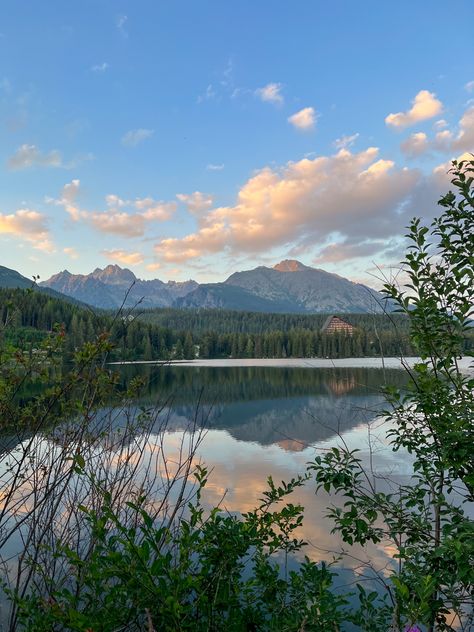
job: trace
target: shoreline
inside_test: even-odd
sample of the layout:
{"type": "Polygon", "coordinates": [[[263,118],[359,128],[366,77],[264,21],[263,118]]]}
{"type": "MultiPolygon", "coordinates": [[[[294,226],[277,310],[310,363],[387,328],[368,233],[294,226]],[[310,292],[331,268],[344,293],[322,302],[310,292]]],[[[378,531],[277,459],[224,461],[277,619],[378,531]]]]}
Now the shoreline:
{"type": "MultiPolygon", "coordinates": [[[[337,359],[321,358],[240,358],[218,359],[172,360],[168,361],[156,360],[117,361],[108,363],[110,365],[121,366],[144,365],[223,368],[240,367],[300,368],[354,368],[401,369],[413,367],[421,358],[415,357],[400,358],[396,357],[381,358],[377,356],[368,358],[341,358],[337,359]]],[[[470,373],[474,371],[474,357],[464,357],[459,362],[460,368],[463,372],[470,373]]]]}

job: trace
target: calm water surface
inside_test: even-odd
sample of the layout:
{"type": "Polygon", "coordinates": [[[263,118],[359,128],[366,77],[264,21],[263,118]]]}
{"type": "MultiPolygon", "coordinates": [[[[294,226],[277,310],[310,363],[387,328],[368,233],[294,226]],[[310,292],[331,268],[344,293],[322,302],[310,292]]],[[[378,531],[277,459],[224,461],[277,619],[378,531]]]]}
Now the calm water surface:
{"type": "MultiPolygon", "coordinates": [[[[203,462],[212,470],[203,498],[207,507],[220,506],[223,511],[244,512],[254,508],[266,487],[267,478],[271,475],[276,482],[286,481],[305,471],[307,463],[326,450],[343,442],[351,449],[359,449],[361,458],[374,477],[373,481],[379,489],[384,488],[386,476],[395,482],[405,481],[410,474],[410,460],[407,454],[390,452],[384,437],[388,426],[381,413],[385,404],[380,390],[385,383],[402,387],[407,379],[403,371],[368,368],[341,368],[211,367],[134,365],[120,368],[121,382],[124,388],[134,376],[145,377],[146,386],[141,396],[131,407],[136,410],[161,410],[149,440],[163,447],[163,435],[159,433],[166,421],[164,445],[171,469],[175,454],[194,437],[190,427],[204,427],[205,433],[195,457],[195,462],[203,462]]],[[[305,520],[299,535],[309,543],[302,553],[315,560],[331,560],[340,553],[342,543],[331,531],[333,525],[326,516],[328,503],[340,501],[323,494],[315,495],[314,483],[308,482],[304,488],[297,490],[289,501],[305,506],[305,520]]],[[[344,581],[351,582],[363,571],[362,563],[369,560],[382,573],[392,562],[393,551],[387,542],[362,549],[355,547],[339,563],[344,581]]],[[[2,437],[0,453],[14,452],[19,438],[2,437]]],[[[117,414],[114,418],[113,434],[126,424],[126,415],[117,414]]],[[[21,542],[13,538],[4,551],[13,557],[21,542]]],[[[144,457],[152,469],[156,466],[145,448],[144,457]]],[[[140,435],[132,437],[132,449],[140,444],[140,435]]],[[[61,442],[52,439],[54,450],[61,451],[61,442]]],[[[51,445],[51,436],[43,441],[51,445]]],[[[40,437],[38,450],[43,450],[40,437]]]]}
{"type": "MultiPolygon", "coordinates": [[[[204,499],[211,507],[219,503],[224,510],[242,512],[253,508],[264,490],[269,474],[277,481],[286,480],[305,471],[306,464],[319,453],[345,441],[351,449],[358,448],[365,464],[373,469],[378,487],[384,487],[383,477],[388,476],[396,482],[410,475],[410,461],[408,455],[391,453],[384,438],[387,425],[380,413],[385,408],[381,389],[385,383],[403,387],[406,382],[405,372],[394,370],[337,368],[333,369],[243,367],[221,368],[193,367],[159,367],[135,366],[122,369],[124,384],[133,376],[146,374],[148,381],[147,391],[140,401],[141,406],[159,405],[164,407],[160,416],[168,419],[167,449],[177,449],[195,419],[207,429],[197,455],[212,471],[204,499]]],[[[310,483],[293,495],[292,502],[301,502],[305,508],[305,521],[300,536],[308,540],[309,544],[304,553],[312,558],[329,560],[340,550],[341,542],[331,533],[332,523],[325,517],[327,505],[334,500],[323,494],[316,496],[310,483]]],[[[356,548],[351,552],[358,559],[346,558],[342,564],[347,568],[359,567],[361,559],[371,559],[380,569],[390,562],[392,550],[384,543],[361,550],[356,548]]]]}

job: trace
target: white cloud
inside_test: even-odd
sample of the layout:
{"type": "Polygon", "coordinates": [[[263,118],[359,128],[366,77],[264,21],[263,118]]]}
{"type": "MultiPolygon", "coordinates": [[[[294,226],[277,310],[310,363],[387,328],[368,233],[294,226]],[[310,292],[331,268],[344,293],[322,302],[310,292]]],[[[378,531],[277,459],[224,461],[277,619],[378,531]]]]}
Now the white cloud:
{"type": "Polygon", "coordinates": [[[212,84],[208,84],[206,90],[202,95],[198,95],[197,99],[197,103],[199,104],[204,102],[215,98],[216,96],[216,92],[212,84]]]}
{"type": "Polygon", "coordinates": [[[342,137],[335,140],[333,144],[338,149],[345,149],[351,147],[359,137],[359,133],[356,133],[352,135],[342,136],[342,137]]]}
{"type": "Polygon", "coordinates": [[[59,200],[47,199],[47,202],[64,207],[74,222],[84,221],[99,231],[105,233],[119,235],[125,237],[136,237],[143,236],[149,223],[155,221],[165,221],[171,218],[177,207],[177,202],[163,202],[150,197],[138,198],[133,201],[125,200],[114,194],[110,194],[105,197],[107,209],[103,211],[88,211],[80,208],[77,201],[81,183],[76,179],[64,186],[59,200]]]}
{"type": "Polygon", "coordinates": [[[106,62],[102,62],[101,64],[97,64],[92,66],[91,69],[93,72],[98,73],[103,73],[109,68],[109,64],[106,62]]]}
{"type": "Polygon", "coordinates": [[[464,112],[464,113],[459,123],[459,132],[452,144],[452,149],[459,152],[474,152],[474,105],[464,112]]]}
{"type": "Polygon", "coordinates": [[[184,203],[187,207],[189,211],[194,214],[199,214],[210,209],[213,203],[213,195],[203,193],[199,191],[196,191],[190,194],[183,194],[181,193],[176,195],[177,199],[184,203]]]}
{"type": "Polygon", "coordinates": [[[198,231],[181,238],[162,239],[155,247],[155,253],[162,261],[180,262],[214,253],[263,253],[277,247],[305,245],[306,249],[326,243],[330,235],[338,233],[343,237],[352,237],[353,243],[384,239],[401,232],[409,219],[400,210],[420,181],[421,176],[418,170],[398,169],[392,161],[379,159],[378,149],[373,147],[355,154],[343,149],[333,156],[324,156],[292,162],[279,169],[266,167],[248,180],[240,190],[235,206],[212,208],[198,215],[198,231]]]}
{"type": "Polygon", "coordinates": [[[206,170],[211,171],[220,171],[224,169],[225,167],[224,163],[219,164],[215,164],[211,163],[206,166],[206,170]]]}
{"type": "Polygon", "coordinates": [[[37,167],[46,168],[54,168],[71,169],[76,167],[82,162],[96,159],[92,153],[78,155],[69,162],[64,162],[60,151],[56,150],[52,150],[49,152],[43,152],[35,145],[22,144],[17,150],[6,162],[10,170],[20,170],[37,167]]]}
{"type": "Polygon", "coordinates": [[[8,160],[8,167],[13,170],[20,170],[33,167],[62,167],[63,163],[61,153],[57,150],[53,150],[47,153],[43,153],[37,146],[33,145],[23,144],[17,150],[8,160]]]}
{"type": "Polygon", "coordinates": [[[114,194],[110,194],[105,197],[105,198],[107,206],[112,207],[120,207],[124,206],[128,203],[127,202],[123,200],[118,196],[114,194]]]}
{"type": "Polygon", "coordinates": [[[435,137],[434,142],[432,141],[431,145],[434,150],[439,151],[447,151],[445,152],[451,151],[452,142],[453,138],[451,131],[447,130],[443,130],[436,133],[435,137]]]}
{"type": "Polygon", "coordinates": [[[170,219],[176,210],[177,206],[175,202],[169,202],[157,201],[150,197],[145,198],[137,198],[133,204],[136,209],[140,211],[143,218],[148,221],[154,220],[161,221],[165,221],[170,219]]]}
{"type": "Polygon", "coordinates": [[[278,105],[283,105],[284,99],[281,93],[282,87],[282,83],[269,83],[263,87],[256,90],[255,93],[261,100],[265,102],[269,102],[278,105]]]}
{"type": "Polygon", "coordinates": [[[27,241],[31,244],[33,248],[49,253],[54,252],[54,247],[50,238],[48,227],[48,219],[42,214],[32,209],[24,208],[16,211],[10,214],[4,214],[0,213],[0,234],[7,234],[27,241]]]}
{"type": "Polygon", "coordinates": [[[310,131],[314,129],[316,120],[316,113],[313,107],[306,107],[294,114],[288,118],[288,122],[298,129],[302,131],[310,131]]]}
{"type": "Polygon", "coordinates": [[[145,221],[142,215],[132,214],[124,212],[105,211],[103,212],[92,212],[87,214],[86,219],[95,229],[101,232],[110,234],[119,235],[123,237],[139,237],[143,235],[145,231],[145,221]]]}
{"type": "Polygon", "coordinates": [[[139,265],[144,262],[144,258],[142,254],[138,252],[134,252],[117,249],[110,250],[102,250],[101,253],[110,261],[132,266],[139,265]]]}
{"type": "Polygon", "coordinates": [[[421,90],[415,97],[412,102],[412,106],[408,111],[389,114],[385,119],[386,124],[395,128],[402,128],[410,126],[422,121],[432,118],[440,114],[443,109],[442,103],[437,99],[435,94],[426,90],[421,90]]]}
{"type": "Polygon", "coordinates": [[[414,133],[407,139],[401,143],[401,150],[410,158],[416,157],[429,152],[435,152],[455,154],[462,152],[474,151],[474,105],[464,112],[459,122],[457,135],[447,129],[442,129],[444,125],[435,126],[440,130],[435,134],[434,138],[429,139],[425,133],[421,132],[414,133]]]}
{"type": "Polygon", "coordinates": [[[161,268],[161,264],[156,262],[155,263],[151,263],[146,265],[146,269],[150,271],[155,271],[161,268]]]}
{"type": "Polygon", "coordinates": [[[466,91],[470,93],[473,92],[474,92],[474,81],[470,81],[466,83],[465,86],[464,85],[466,91]]]}
{"type": "Polygon", "coordinates": [[[133,147],[136,146],[147,139],[153,136],[155,130],[143,128],[138,128],[138,129],[127,131],[121,139],[121,143],[125,146],[133,147]]]}
{"type": "Polygon", "coordinates": [[[76,249],[72,247],[64,247],[63,250],[64,253],[68,255],[71,259],[78,259],[79,257],[79,255],[76,249]]]}
{"type": "Polygon", "coordinates": [[[434,127],[436,130],[440,130],[444,129],[449,126],[448,125],[447,121],[444,119],[440,119],[434,123],[434,127]]]}
{"type": "Polygon", "coordinates": [[[73,221],[79,221],[83,215],[83,213],[77,204],[77,199],[80,189],[80,179],[75,179],[63,186],[60,199],[48,198],[45,199],[46,203],[64,207],[66,211],[70,216],[73,221]]]}
{"type": "Polygon", "coordinates": [[[123,14],[117,16],[116,21],[116,26],[121,35],[125,38],[128,38],[128,33],[125,27],[128,20],[128,16],[123,14]]]}
{"type": "Polygon", "coordinates": [[[428,139],[426,134],[422,132],[418,132],[410,135],[410,137],[401,143],[400,147],[402,151],[407,157],[412,158],[417,157],[427,152],[429,148],[429,144],[428,139]]]}

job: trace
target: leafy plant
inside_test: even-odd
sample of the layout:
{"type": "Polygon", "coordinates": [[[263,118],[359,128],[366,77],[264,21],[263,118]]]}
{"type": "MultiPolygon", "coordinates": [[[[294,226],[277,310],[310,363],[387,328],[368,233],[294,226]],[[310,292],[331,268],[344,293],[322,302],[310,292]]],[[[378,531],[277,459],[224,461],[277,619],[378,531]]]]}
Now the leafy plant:
{"type": "Polygon", "coordinates": [[[411,370],[409,388],[403,392],[387,388],[387,401],[391,406],[384,414],[391,423],[388,437],[394,451],[404,449],[413,456],[413,477],[409,483],[398,485],[386,480],[389,491],[377,491],[375,477],[363,470],[357,451],[350,451],[348,447],[335,448],[309,465],[318,487],[341,494],[345,500],[343,508],[334,506],[328,512],[344,541],[350,544],[389,540],[395,548],[399,566],[393,572],[388,588],[393,601],[395,627],[400,630],[404,622],[425,624],[428,630],[454,630],[450,622],[457,618],[460,625],[469,625],[473,604],[474,572],[474,525],[467,506],[474,500],[474,462],[472,448],[474,437],[474,377],[461,371],[459,361],[462,355],[465,336],[472,332],[474,303],[474,161],[453,162],[452,182],[458,193],[450,192],[438,202],[445,210],[428,228],[414,218],[407,236],[410,243],[404,264],[408,281],[402,289],[390,282],[385,285],[386,293],[409,319],[412,343],[421,359],[411,370]]]}

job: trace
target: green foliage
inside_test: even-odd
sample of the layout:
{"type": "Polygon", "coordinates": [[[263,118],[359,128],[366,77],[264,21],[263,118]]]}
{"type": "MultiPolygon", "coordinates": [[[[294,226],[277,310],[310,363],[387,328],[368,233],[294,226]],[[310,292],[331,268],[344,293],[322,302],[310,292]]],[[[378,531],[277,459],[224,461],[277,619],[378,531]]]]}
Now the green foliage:
{"type": "Polygon", "coordinates": [[[201,505],[200,496],[209,476],[206,468],[198,467],[195,472],[197,487],[195,500],[188,507],[188,516],[172,526],[155,518],[147,511],[144,497],[127,504],[134,517],[127,525],[112,507],[108,491],[100,489],[104,503],[99,511],[82,506],[90,527],[91,543],[86,560],[69,547],[59,545],[55,554],[71,567],[69,578],[51,591],[47,601],[31,595],[19,601],[21,626],[36,632],[55,630],[93,631],[159,629],[164,631],[187,630],[263,630],[284,631],[336,629],[349,617],[346,599],[332,592],[333,572],[324,564],[318,565],[306,558],[297,571],[285,572],[276,555],[298,552],[305,544],[294,535],[302,523],[302,507],[286,502],[286,498],[305,481],[300,477],[278,486],[270,479],[260,504],[256,509],[240,516],[230,514],[214,509],[208,514],[201,505]]]}
{"type": "Polygon", "coordinates": [[[474,461],[472,455],[474,435],[474,377],[460,372],[459,359],[464,352],[464,339],[472,332],[474,303],[474,160],[453,164],[453,183],[459,195],[451,192],[439,201],[444,211],[428,229],[416,218],[411,224],[408,236],[410,244],[404,265],[409,280],[403,289],[388,283],[384,289],[409,319],[412,342],[421,360],[410,373],[410,383],[404,392],[387,388],[387,400],[391,407],[386,413],[390,429],[387,434],[393,450],[406,449],[413,457],[413,478],[404,485],[385,480],[388,491],[377,491],[377,475],[363,471],[356,451],[334,448],[309,466],[316,479],[317,487],[340,494],[344,499],[343,507],[332,506],[328,512],[344,541],[350,544],[389,540],[395,549],[399,567],[392,573],[390,590],[395,602],[396,624],[399,630],[403,620],[425,624],[428,630],[452,630],[449,617],[453,612],[465,623],[473,606],[474,574],[474,526],[468,507],[474,499],[474,461]]]}

